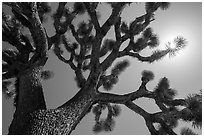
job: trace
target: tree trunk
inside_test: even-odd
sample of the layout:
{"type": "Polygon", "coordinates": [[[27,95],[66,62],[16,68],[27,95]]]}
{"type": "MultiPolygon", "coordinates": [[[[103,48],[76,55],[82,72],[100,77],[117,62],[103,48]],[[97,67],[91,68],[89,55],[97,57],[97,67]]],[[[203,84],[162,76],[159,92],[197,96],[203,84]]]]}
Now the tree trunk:
{"type": "Polygon", "coordinates": [[[93,88],[84,88],[86,89],[81,89],[73,98],[61,106],[55,109],[45,110],[40,110],[36,111],[30,115],[30,122],[26,132],[26,134],[38,134],[61,135],[70,134],[74,130],[76,126],[80,121],[87,113],[93,104],[94,103],[93,96],[93,88]]]}
{"type": "Polygon", "coordinates": [[[42,86],[40,80],[40,75],[42,67],[40,66],[36,67],[33,67],[23,72],[19,76],[17,79],[18,83],[19,81],[18,87],[16,87],[17,93],[18,94],[16,100],[16,110],[14,114],[12,122],[9,128],[9,134],[24,134],[25,126],[26,128],[26,123],[28,122],[27,115],[32,112],[39,109],[46,109],[46,106],[43,94],[43,91],[42,86]]]}
{"type": "Polygon", "coordinates": [[[87,86],[81,89],[74,97],[64,104],[59,107],[55,109],[46,110],[46,107],[44,99],[42,85],[41,86],[40,76],[42,67],[35,67],[28,70],[19,76],[19,93],[17,103],[16,110],[13,117],[13,120],[9,128],[9,134],[66,134],[70,134],[74,130],[76,126],[80,121],[87,113],[89,109],[90,109],[94,102],[94,98],[93,96],[97,94],[92,86],[87,86]]]}

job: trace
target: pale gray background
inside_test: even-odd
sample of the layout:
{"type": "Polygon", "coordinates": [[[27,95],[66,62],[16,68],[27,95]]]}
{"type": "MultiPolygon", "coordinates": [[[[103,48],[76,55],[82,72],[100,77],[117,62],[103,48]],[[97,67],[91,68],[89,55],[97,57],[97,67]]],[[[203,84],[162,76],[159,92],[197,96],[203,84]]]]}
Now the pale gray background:
{"type": "MultiPolygon", "coordinates": [[[[136,59],[128,58],[130,61],[130,66],[120,75],[118,84],[110,92],[121,94],[137,90],[141,82],[140,79],[141,73],[144,69],[153,71],[156,79],[148,84],[148,89],[153,90],[160,79],[165,76],[170,80],[170,85],[178,91],[177,97],[180,98],[186,97],[190,93],[197,93],[202,87],[202,38],[202,3],[171,3],[171,7],[165,11],[158,10],[155,17],[156,19],[151,25],[155,33],[157,33],[160,39],[160,49],[164,49],[166,41],[170,41],[175,37],[179,35],[184,36],[188,41],[188,46],[175,57],[172,58],[166,57],[159,61],[152,64],[138,62],[136,59]]],[[[50,70],[54,71],[55,74],[53,78],[47,81],[43,82],[44,89],[44,93],[48,109],[49,108],[54,108],[62,104],[74,96],[78,89],[74,80],[74,74],[70,67],[57,59],[50,51],[49,59],[45,67],[50,70]]],[[[116,126],[112,132],[103,132],[99,134],[149,134],[148,130],[144,123],[144,121],[141,117],[122,105],[122,113],[116,120],[116,126]]],[[[2,100],[2,134],[7,134],[14,110],[12,103],[12,99],[6,100],[3,95],[2,100]]],[[[94,122],[94,115],[91,113],[85,116],[72,134],[93,134],[92,129],[94,122]]],[[[138,4],[133,4],[125,9],[122,15],[122,19],[129,22],[136,17],[144,13],[144,3],[136,3],[138,4]]],[[[148,99],[140,99],[135,101],[135,102],[149,112],[155,112],[159,110],[152,100],[148,99]]],[[[108,5],[103,4],[98,8],[102,13],[100,23],[104,23],[105,19],[110,15],[111,11],[108,5]]],[[[52,26],[52,22],[48,21],[45,26],[50,36],[54,35],[54,30],[52,26]]],[[[180,122],[179,127],[182,127],[188,125],[190,128],[189,123],[180,122]]],[[[57,8],[56,3],[52,3],[53,11],[57,8]]],[[[142,53],[146,56],[149,52],[149,48],[142,53]]],[[[112,32],[110,32],[107,37],[114,37],[112,32]]],[[[197,130],[197,133],[201,134],[201,130],[197,130]]],[[[178,132],[179,128],[178,128],[174,131],[178,132]]],[[[7,9],[4,6],[3,9],[7,9]]],[[[81,16],[80,19],[84,19],[81,16]]]]}

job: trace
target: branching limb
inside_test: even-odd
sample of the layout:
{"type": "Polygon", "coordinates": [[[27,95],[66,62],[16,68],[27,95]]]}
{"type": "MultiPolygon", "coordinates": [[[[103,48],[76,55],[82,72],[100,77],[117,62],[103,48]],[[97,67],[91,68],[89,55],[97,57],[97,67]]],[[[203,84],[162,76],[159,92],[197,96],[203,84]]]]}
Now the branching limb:
{"type": "Polygon", "coordinates": [[[33,55],[31,61],[30,59],[31,64],[35,62],[37,60],[41,58],[45,58],[47,54],[48,46],[48,41],[46,33],[44,28],[41,22],[38,12],[37,8],[37,4],[33,2],[24,3],[20,3],[16,2],[18,3],[12,3],[8,4],[12,9],[17,17],[22,23],[23,24],[28,27],[31,33],[31,35],[33,39],[35,47],[36,48],[34,56],[33,55]],[[24,24],[27,23],[27,25],[24,24]]]}
{"type": "Polygon", "coordinates": [[[91,4],[92,3],[84,2],[84,4],[87,10],[89,15],[91,18],[91,20],[94,25],[95,29],[97,33],[101,31],[100,25],[98,21],[96,12],[95,8],[96,8],[98,4],[98,2],[96,6],[95,4],[94,8],[91,4]]]}
{"type": "Polygon", "coordinates": [[[121,21],[121,17],[119,17],[117,22],[115,23],[114,27],[115,33],[116,41],[121,41],[121,31],[120,27],[121,21]]]}
{"type": "Polygon", "coordinates": [[[116,48],[114,49],[113,49],[110,55],[101,63],[100,62],[102,70],[103,71],[104,71],[108,69],[118,56],[119,50],[119,46],[120,48],[121,42],[120,41],[116,41],[114,47],[116,48]]]}
{"type": "MultiPolygon", "coordinates": [[[[55,54],[58,58],[60,60],[65,63],[70,65],[70,67],[74,70],[76,70],[76,67],[73,62],[74,57],[75,53],[74,50],[71,50],[70,52],[70,56],[69,60],[65,59],[62,55],[61,53],[61,49],[59,48],[59,44],[56,43],[55,45],[55,49],[54,50],[55,54]]],[[[66,44],[65,42],[64,44],[66,44]]]]}
{"type": "Polygon", "coordinates": [[[144,119],[145,117],[145,119],[149,117],[149,113],[147,112],[143,109],[131,101],[126,102],[125,104],[128,108],[132,110],[143,117],[144,119]]]}
{"type": "MultiPolygon", "coordinates": [[[[172,129],[169,125],[167,125],[166,121],[165,123],[165,118],[163,117],[165,114],[165,112],[158,112],[150,115],[151,122],[155,122],[153,123],[157,122],[155,123],[160,123],[163,129],[164,128],[166,130],[164,131],[170,135],[177,135],[172,129]]],[[[181,114],[177,113],[175,114],[179,114],[179,115],[181,114]]],[[[167,111],[166,113],[168,113],[167,111]]]]}
{"type": "Polygon", "coordinates": [[[109,30],[110,30],[111,26],[115,24],[117,20],[119,15],[120,15],[121,10],[122,12],[122,7],[125,5],[123,5],[119,3],[118,2],[118,6],[117,6],[112,9],[112,13],[111,14],[107,20],[102,26],[101,28],[102,34],[104,37],[106,35],[109,30]]]}
{"type": "Polygon", "coordinates": [[[154,98],[155,95],[154,92],[149,91],[145,88],[140,88],[137,90],[123,95],[119,95],[110,93],[105,93],[99,92],[99,93],[96,99],[98,101],[104,102],[115,103],[123,104],[127,102],[128,101],[133,101],[139,98],[145,97],[150,98],[154,98]]]}
{"type": "Polygon", "coordinates": [[[152,136],[153,135],[159,135],[159,133],[155,128],[153,124],[149,119],[145,119],[145,122],[148,129],[152,136]]]}
{"type": "Polygon", "coordinates": [[[139,61],[152,63],[153,62],[160,59],[169,53],[171,51],[168,49],[164,50],[162,50],[154,52],[152,55],[145,57],[142,56],[138,53],[136,53],[124,51],[119,52],[118,57],[130,56],[131,57],[137,58],[139,61]]]}
{"type": "Polygon", "coordinates": [[[69,26],[71,30],[72,34],[76,40],[80,45],[83,44],[81,40],[78,35],[78,34],[75,30],[75,28],[73,24],[70,24],[69,26]]]}

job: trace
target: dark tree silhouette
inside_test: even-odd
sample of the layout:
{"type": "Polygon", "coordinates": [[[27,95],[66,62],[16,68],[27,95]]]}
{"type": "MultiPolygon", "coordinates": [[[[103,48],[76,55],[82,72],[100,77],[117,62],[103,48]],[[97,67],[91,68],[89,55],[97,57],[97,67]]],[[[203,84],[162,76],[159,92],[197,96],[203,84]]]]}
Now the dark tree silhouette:
{"type": "MultiPolygon", "coordinates": [[[[3,62],[2,67],[2,74],[3,92],[8,96],[15,96],[14,103],[16,108],[12,122],[9,128],[9,134],[70,134],[84,116],[92,110],[95,115],[95,125],[93,128],[93,132],[107,131],[111,131],[115,123],[114,118],[118,116],[121,110],[119,105],[124,105],[128,108],[144,118],[146,126],[151,134],[176,134],[172,129],[177,126],[178,119],[192,122],[194,126],[201,127],[202,115],[202,106],[201,93],[189,95],[186,99],[174,99],[176,91],[170,88],[168,79],[165,77],[160,80],[155,90],[151,91],[146,88],[146,84],[154,78],[154,74],[150,71],[144,70],[141,77],[141,86],[136,90],[126,94],[120,95],[98,91],[101,86],[106,90],[110,90],[117,82],[120,74],[129,64],[128,60],[120,61],[111,69],[110,74],[105,73],[116,59],[126,56],[133,57],[139,61],[151,63],[158,60],[167,55],[174,55],[186,45],[186,40],[182,37],[176,37],[174,43],[177,47],[171,48],[168,44],[165,50],[156,50],[150,55],[145,57],[140,54],[141,51],[148,47],[152,50],[159,44],[157,35],[153,33],[152,29],[148,25],[155,20],[154,15],[159,8],[163,10],[169,8],[169,3],[153,2],[155,3],[145,3],[145,14],[135,18],[132,22],[128,24],[122,21],[120,16],[125,6],[132,4],[127,2],[115,3],[108,3],[112,9],[111,15],[101,26],[98,21],[100,16],[96,9],[100,3],[73,3],[73,9],[67,8],[64,2],[59,3],[56,13],[52,16],[54,21],[55,35],[50,37],[47,35],[46,30],[43,26],[43,22],[46,21],[46,15],[52,10],[48,3],[19,2],[17,3],[3,3],[11,8],[13,15],[2,14],[3,21],[2,26],[2,33],[3,41],[7,42],[15,48],[9,49],[4,49],[2,53],[3,62]],[[46,109],[41,79],[47,79],[52,76],[52,72],[43,70],[43,66],[45,65],[48,58],[47,54],[49,50],[53,50],[56,56],[63,62],[69,65],[76,75],[75,81],[80,89],[73,98],[63,104],[55,109],[46,109]],[[155,100],[156,105],[160,108],[160,112],[153,113],[149,113],[132,101],[139,98],[149,98],[155,100]],[[84,13],[88,13],[88,20],[81,22],[76,26],[73,22],[75,17],[84,13]],[[112,26],[114,29],[115,39],[106,39],[104,38],[112,26]],[[75,42],[69,42],[65,34],[66,32],[70,33],[75,38],[75,42]],[[101,119],[101,114],[104,109],[108,110],[107,119],[101,119]],[[64,50],[69,53],[71,58],[66,59],[63,54],[64,50]],[[123,50],[120,45],[129,40],[129,42],[123,50]],[[15,91],[9,88],[13,83],[15,87],[15,91]],[[89,72],[88,78],[84,76],[84,72],[89,72]],[[137,40],[134,36],[138,36],[137,40]]],[[[181,134],[186,134],[193,133],[190,129],[183,129],[181,134]]]]}

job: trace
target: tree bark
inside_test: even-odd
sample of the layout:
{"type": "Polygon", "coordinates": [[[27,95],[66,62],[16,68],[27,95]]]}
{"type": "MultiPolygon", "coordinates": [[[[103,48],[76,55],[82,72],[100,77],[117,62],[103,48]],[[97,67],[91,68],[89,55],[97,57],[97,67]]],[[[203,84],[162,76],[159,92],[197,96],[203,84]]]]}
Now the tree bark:
{"type": "Polygon", "coordinates": [[[29,119],[30,119],[26,133],[27,134],[35,134],[52,135],[63,135],[70,134],[74,130],[76,126],[80,121],[89,111],[94,102],[93,95],[93,88],[84,88],[86,89],[81,89],[74,97],[67,102],[61,106],[55,109],[45,110],[38,110],[32,113],[31,114],[29,119]]]}
{"type": "Polygon", "coordinates": [[[43,91],[40,79],[40,75],[42,67],[43,66],[35,66],[28,69],[20,74],[17,79],[19,83],[19,87],[16,87],[17,93],[16,105],[16,109],[13,118],[13,120],[9,128],[9,134],[24,134],[24,129],[25,131],[26,124],[28,121],[27,117],[29,113],[39,109],[46,109],[46,106],[44,98],[43,91]]]}
{"type": "Polygon", "coordinates": [[[9,128],[9,134],[22,134],[20,135],[27,134],[48,134],[53,135],[53,134],[57,135],[62,134],[60,135],[70,134],[74,130],[76,126],[80,121],[87,113],[93,104],[94,102],[94,97],[96,94],[94,86],[89,86],[87,85],[83,88],[71,99],[56,109],[52,109],[46,110],[46,106],[43,94],[43,91],[40,79],[40,76],[42,67],[34,67],[25,71],[19,78],[19,93],[17,103],[16,110],[13,117],[13,120],[9,128]]]}

